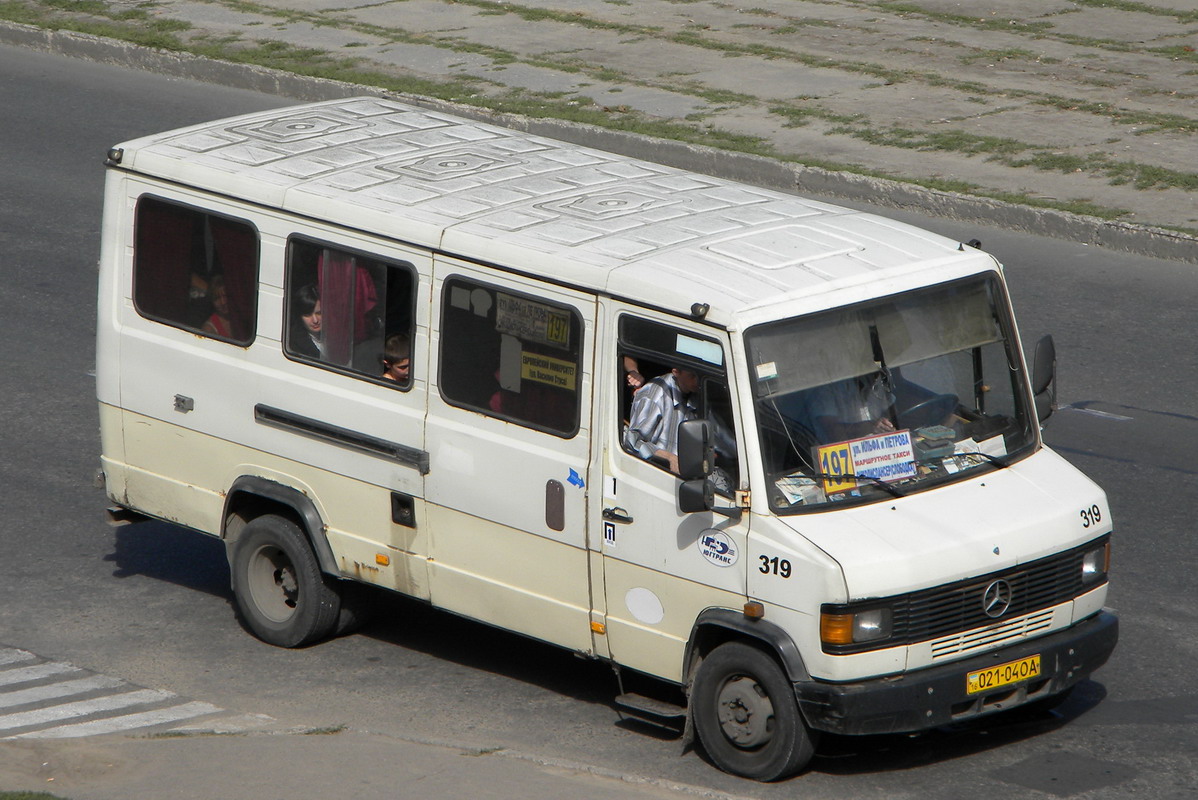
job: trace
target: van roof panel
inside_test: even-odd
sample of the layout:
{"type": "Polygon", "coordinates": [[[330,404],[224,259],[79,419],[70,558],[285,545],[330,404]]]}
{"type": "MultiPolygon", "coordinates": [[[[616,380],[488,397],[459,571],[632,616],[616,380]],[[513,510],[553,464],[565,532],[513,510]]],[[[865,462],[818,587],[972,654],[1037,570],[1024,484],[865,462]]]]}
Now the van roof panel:
{"type": "Polygon", "coordinates": [[[717,293],[721,315],[867,282],[883,274],[976,257],[976,253],[958,253],[958,243],[909,225],[772,190],[745,185],[460,118],[386,99],[357,98],[266,111],[151,136],[124,144],[123,168],[460,255],[545,274],[557,280],[638,300],[653,291],[654,305],[686,312],[700,290],[717,293]]]}

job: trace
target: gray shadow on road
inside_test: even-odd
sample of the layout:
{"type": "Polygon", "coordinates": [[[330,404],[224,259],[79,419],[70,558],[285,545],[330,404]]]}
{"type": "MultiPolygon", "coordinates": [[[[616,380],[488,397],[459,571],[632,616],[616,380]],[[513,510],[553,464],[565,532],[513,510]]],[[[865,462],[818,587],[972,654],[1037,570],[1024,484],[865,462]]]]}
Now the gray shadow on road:
{"type": "Polygon", "coordinates": [[[855,775],[904,770],[964,758],[1022,741],[1053,733],[1094,710],[1106,697],[1105,686],[1089,680],[1080,683],[1068,700],[1054,710],[1035,713],[1018,709],[920,733],[867,736],[824,736],[809,770],[834,775],[855,775]]]}
{"type": "MultiPolygon", "coordinates": [[[[358,634],[468,667],[508,677],[586,702],[610,705],[617,691],[611,668],[599,662],[579,659],[568,651],[434,609],[428,604],[380,589],[367,586],[371,617],[358,634]]],[[[113,551],[103,559],[114,564],[113,575],[118,578],[147,577],[222,598],[233,604],[229,569],[222,541],[166,522],[150,521],[116,528],[113,551]]]]}
{"type": "Polygon", "coordinates": [[[470,668],[507,677],[585,702],[610,705],[617,692],[612,669],[604,663],[579,657],[567,650],[433,608],[426,603],[383,590],[370,590],[372,609],[371,620],[358,634],[470,668]]]}
{"type": "Polygon", "coordinates": [[[142,576],[157,579],[231,600],[230,577],[223,543],[218,539],[163,522],[153,521],[123,526],[116,529],[113,552],[103,558],[114,565],[113,576],[119,578],[142,576]]]}

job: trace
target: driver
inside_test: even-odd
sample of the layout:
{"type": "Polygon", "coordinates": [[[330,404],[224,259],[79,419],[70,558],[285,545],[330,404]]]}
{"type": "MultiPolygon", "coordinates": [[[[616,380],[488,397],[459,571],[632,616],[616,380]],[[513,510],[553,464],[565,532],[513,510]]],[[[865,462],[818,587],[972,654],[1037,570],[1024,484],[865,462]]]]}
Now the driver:
{"type": "Polygon", "coordinates": [[[882,373],[878,371],[861,376],[827,384],[813,391],[811,401],[811,415],[815,423],[815,431],[821,442],[835,442],[889,432],[896,430],[894,419],[894,396],[887,387],[882,373]]]}

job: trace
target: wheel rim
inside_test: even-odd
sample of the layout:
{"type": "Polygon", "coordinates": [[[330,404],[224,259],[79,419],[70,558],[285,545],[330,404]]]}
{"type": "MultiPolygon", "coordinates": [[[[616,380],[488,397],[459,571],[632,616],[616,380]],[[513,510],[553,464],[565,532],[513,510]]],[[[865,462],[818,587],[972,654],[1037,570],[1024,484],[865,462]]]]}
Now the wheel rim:
{"type": "Polygon", "coordinates": [[[742,749],[756,749],[769,742],[772,738],[774,727],[774,707],[764,688],[752,677],[740,676],[731,679],[724,683],[717,698],[718,709],[717,716],[724,735],[732,744],[742,749]]]}
{"type": "Polygon", "coordinates": [[[275,623],[287,622],[295,613],[299,592],[299,585],[295,567],[285,552],[275,546],[265,546],[258,549],[249,560],[247,578],[249,593],[255,606],[264,617],[275,623]]]}

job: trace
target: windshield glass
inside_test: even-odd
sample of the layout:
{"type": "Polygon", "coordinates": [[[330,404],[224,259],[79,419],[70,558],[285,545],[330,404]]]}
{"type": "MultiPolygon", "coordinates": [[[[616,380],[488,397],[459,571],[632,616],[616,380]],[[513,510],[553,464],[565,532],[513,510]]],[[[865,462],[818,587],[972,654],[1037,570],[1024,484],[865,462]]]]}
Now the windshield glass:
{"type": "Polygon", "coordinates": [[[1004,466],[1015,457],[1029,452],[1036,438],[1010,333],[1004,298],[995,276],[987,274],[848,307],[753,327],[745,334],[757,422],[771,506],[779,514],[901,496],[987,469],[1004,466]]]}

